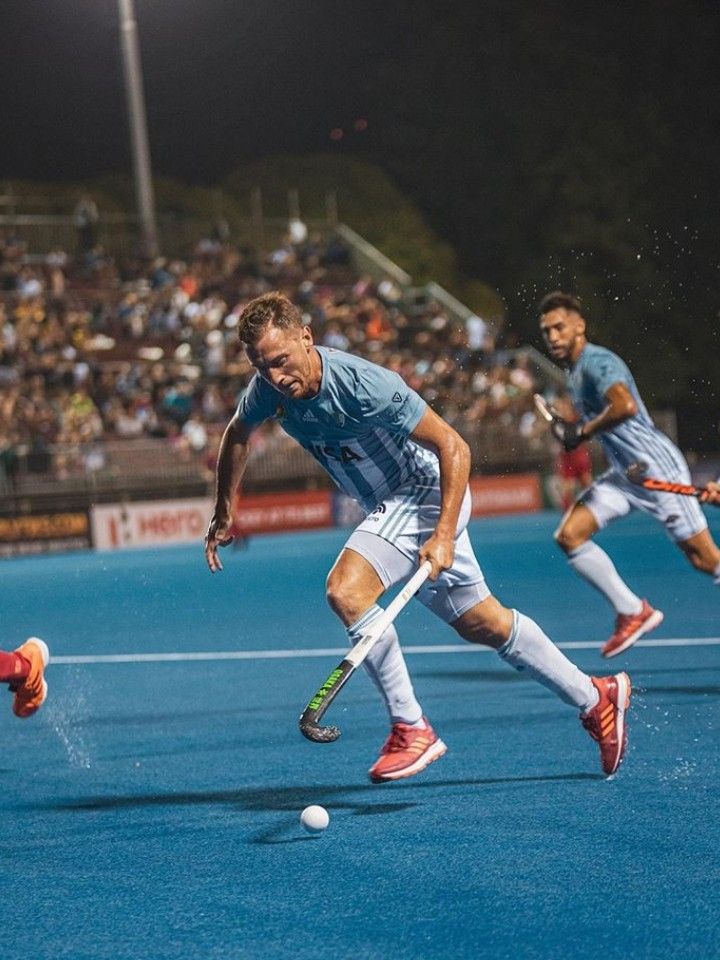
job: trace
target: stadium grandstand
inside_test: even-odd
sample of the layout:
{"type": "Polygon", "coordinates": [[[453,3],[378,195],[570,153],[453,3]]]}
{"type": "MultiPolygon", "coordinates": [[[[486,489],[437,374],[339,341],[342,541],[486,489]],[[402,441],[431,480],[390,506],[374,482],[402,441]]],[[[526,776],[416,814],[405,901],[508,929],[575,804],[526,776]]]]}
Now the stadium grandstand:
{"type": "MultiPolygon", "coordinates": [[[[210,490],[219,437],[252,373],[235,334],[239,312],[249,299],[269,290],[282,289],[300,305],[318,343],[356,353],[397,372],[470,442],[476,473],[549,468],[556,452],[533,411],[532,395],[555,371],[533,348],[502,348],[502,331],[478,317],[435,284],[417,289],[411,278],[345,225],[309,224],[297,219],[268,225],[259,236],[273,239],[264,248],[244,239],[233,240],[221,223],[184,245],[169,241],[176,255],[147,259],[129,255],[126,235],[111,222],[102,233],[76,222],[77,241],[71,249],[72,233],[58,234],[59,217],[46,219],[66,245],[39,249],[51,236],[37,229],[43,218],[16,218],[10,231],[5,216],[5,234],[0,240],[0,477],[6,514],[26,505],[87,507],[91,502],[201,494],[210,490]]],[[[272,423],[257,433],[246,490],[327,486],[327,478],[312,459],[272,423]]]]}

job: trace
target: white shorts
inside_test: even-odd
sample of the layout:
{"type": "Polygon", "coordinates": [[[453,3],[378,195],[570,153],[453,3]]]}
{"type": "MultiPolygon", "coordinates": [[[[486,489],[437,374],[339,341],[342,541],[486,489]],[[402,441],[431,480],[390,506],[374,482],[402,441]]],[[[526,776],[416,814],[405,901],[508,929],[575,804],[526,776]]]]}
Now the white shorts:
{"type": "MultiPolygon", "coordinates": [[[[677,543],[683,542],[707,528],[707,521],[698,501],[694,498],[648,490],[631,483],[619,471],[610,470],[603,474],[585,491],[580,495],[577,502],[584,504],[594,516],[599,528],[603,528],[616,519],[627,515],[634,510],[639,510],[652,516],[662,524],[671,540],[677,543]]],[[[689,469],[686,477],[677,478],[679,482],[690,483],[689,469]]]]}
{"type": "MultiPolygon", "coordinates": [[[[386,589],[410,576],[418,566],[419,549],[435,530],[440,511],[441,495],[439,485],[417,480],[401,488],[381,503],[361,522],[345,544],[345,548],[360,554],[373,566],[386,589]]],[[[453,566],[440,574],[436,581],[427,580],[417,595],[420,601],[445,622],[451,623],[472,607],[486,599],[490,593],[475,555],[466,529],[471,507],[469,489],[465,495],[457,525],[453,566]]]]}

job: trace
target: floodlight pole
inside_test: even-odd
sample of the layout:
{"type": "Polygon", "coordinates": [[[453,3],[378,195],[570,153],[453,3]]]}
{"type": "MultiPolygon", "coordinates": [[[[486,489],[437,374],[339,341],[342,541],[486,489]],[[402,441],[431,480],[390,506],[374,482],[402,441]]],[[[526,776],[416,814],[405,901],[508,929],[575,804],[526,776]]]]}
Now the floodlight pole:
{"type": "Polygon", "coordinates": [[[138,36],[133,0],[118,0],[122,52],[127,102],[131,136],[137,205],[141,228],[143,251],[149,257],[157,256],[157,237],[150,155],[138,36]]]}

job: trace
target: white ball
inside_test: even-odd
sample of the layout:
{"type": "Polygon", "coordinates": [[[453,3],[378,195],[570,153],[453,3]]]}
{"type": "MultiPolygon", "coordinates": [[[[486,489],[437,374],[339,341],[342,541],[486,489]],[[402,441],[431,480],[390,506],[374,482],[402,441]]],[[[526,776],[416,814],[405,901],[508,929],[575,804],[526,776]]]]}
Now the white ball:
{"type": "Polygon", "coordinates": [[[305,830],[311,833],[319,833],[326,829],[329,823],[329,815],[327,811],[324,807],[317,805],[312,805],[305,808],[300,815],[300,821],[305,830]]]}

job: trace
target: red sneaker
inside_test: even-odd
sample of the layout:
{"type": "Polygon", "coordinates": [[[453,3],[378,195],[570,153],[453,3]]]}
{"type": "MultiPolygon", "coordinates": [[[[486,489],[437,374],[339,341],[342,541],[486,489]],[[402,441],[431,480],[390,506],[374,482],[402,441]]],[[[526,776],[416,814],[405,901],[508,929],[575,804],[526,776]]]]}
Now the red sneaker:
{"type": "Polygon", "coordinates": [[[601,763],[603,771],[609,776],[615,773],[623,759],[627,741],[625,714],[629,707],[632,687],[629,676],[623,672],[613,676],[603,677],[590,677],[599,694],[598,704],[586,714],[580,716],[581,723],[600,747],[601,763]]]}
{"type": "Polygon", "coordinates": [[[384,782],[409,777],[424,770],[429,764],[446,754],[447,748],[443,741],[439,739],[425,717],[423,717],[424,727],[417,728],[404,723],[395,723],[387,740],[383,746],[378,759],[368,772],[372,782],[384,782]]]}
{"type": "Polygon", "coordinates": [[[641,611],[637,614],[631,615],[619,614],[616,619],[615,632],[602,648],[601,653],[606,658],[616,656],[630,647],[642,636],[657,627],[664,620],[664,614],[660,611],[654,609],[643,599],[641,611]]]}
{"type": "Polygon", "coordinates": [[[22,656],[30,662],[30,670],[27,677],[10,684],[10,689],[15,694],[12,708],[15,715],[21,718],[25,718],[35,713],[46,699],[48,686],[44,678],[44,669],[49,661],[49,650],[47,644],[39,638],[31,637],[22,645],[14,651],[22,656]]]}

